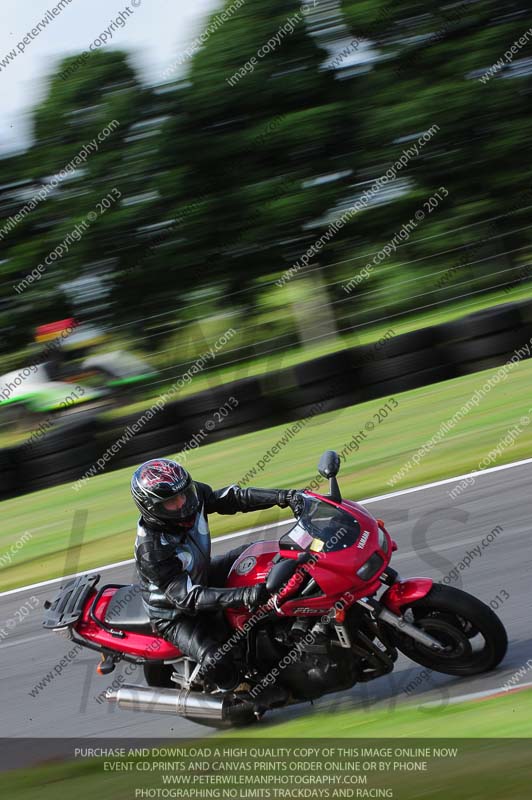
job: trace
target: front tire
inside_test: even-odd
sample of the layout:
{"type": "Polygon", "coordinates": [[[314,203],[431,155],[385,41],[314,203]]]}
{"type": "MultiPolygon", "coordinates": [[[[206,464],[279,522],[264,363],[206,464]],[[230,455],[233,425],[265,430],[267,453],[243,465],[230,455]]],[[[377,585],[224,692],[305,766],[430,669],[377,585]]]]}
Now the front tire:
{"type": "Polygon", "coordinates": [[[506,654],[508,643],[506,631],[498,616],[484,603],[471,595],[456,588],[435,584],[425,597],[401,609],[406,620],[438,640],[446,649],[442,652],[433,651],[394,628],[389,629],[395,645],[403,653],[420,665],[442,673],[457,676],[470,676],[494,669],[502,660],[506,654]]]}

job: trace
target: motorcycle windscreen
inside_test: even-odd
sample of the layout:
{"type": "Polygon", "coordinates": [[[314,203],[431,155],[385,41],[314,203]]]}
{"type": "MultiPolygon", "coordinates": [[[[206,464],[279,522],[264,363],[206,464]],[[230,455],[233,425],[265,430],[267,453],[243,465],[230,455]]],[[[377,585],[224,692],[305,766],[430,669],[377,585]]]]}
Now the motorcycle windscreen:
{"type": "Polygon", "coordinates": [[[279,540],[280,549],[320,552],[326,553],[342,550],[352,546],[357,542],[361,534],[361,529],[358,521],[343,510],[315,498],[305,497],[303,510],[295,525],[279,540]]]}

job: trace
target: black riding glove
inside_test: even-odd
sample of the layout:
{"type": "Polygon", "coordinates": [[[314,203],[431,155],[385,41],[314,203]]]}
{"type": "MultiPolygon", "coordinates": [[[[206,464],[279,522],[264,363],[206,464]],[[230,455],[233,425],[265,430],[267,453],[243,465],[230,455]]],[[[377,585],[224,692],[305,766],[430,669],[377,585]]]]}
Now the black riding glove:
{"type": "Polygon", "coordinates": [[[296,517],[300,515],[303,505],[303,499],[302,494],[303,490],[298,490],[293,489],[289,490],[279,490],[279,500],[278,505],[282,508],[290,507],[296,517]]]}
{"type": "Polygon", "coordinates": [[[252,587],[246,587],[243,591],[243,603],[250,611],[255,609],[260,606],[264,605],[270,597],[270,593],[268,592],[264,583],[262,583],[252,587]]]}

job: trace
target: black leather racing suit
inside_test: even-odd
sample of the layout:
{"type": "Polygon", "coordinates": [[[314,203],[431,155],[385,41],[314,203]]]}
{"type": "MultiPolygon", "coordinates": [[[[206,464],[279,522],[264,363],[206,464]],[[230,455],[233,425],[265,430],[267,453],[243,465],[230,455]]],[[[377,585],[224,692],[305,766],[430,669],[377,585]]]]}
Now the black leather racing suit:
{"type": "Polygon", "coordinates": [[[136,565],[143,598],[155,630],[195,661],[200,662],[208,650],[220,643],[219,630],[217,639],[214,633],[215,626],[211,615],[221,608],[243,606],[246,589],[223,589],[232,564],[248,544],[211,559],[211,543],[208,522],[208,513],[231,514],[269,508],[276,505],[287,507],[286,490],[244,489],[234,485],[216,491],[206,484],[194,481],[200,503],[194,526],[183,533],[174,531],[168,526],[157,528],[146,525],[142,517],[139,521],[135,550],[136,565]]]}

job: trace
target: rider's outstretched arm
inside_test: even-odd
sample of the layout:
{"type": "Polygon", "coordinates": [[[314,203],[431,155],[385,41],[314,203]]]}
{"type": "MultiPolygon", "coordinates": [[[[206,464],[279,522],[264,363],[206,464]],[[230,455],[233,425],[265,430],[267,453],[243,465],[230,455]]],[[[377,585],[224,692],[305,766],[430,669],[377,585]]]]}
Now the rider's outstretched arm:
{"type": "Polygon", "coordinates": [[[264,489],[251,487],[241,488],[235,484],[216,490],[206,484],[198,483],[204,493],[205,501],[205,509],[207,513],[234,514],[238,512],[248,512],[278,506],[285,509],[289,504],[293,490],[275,489],[264,489]]]}

